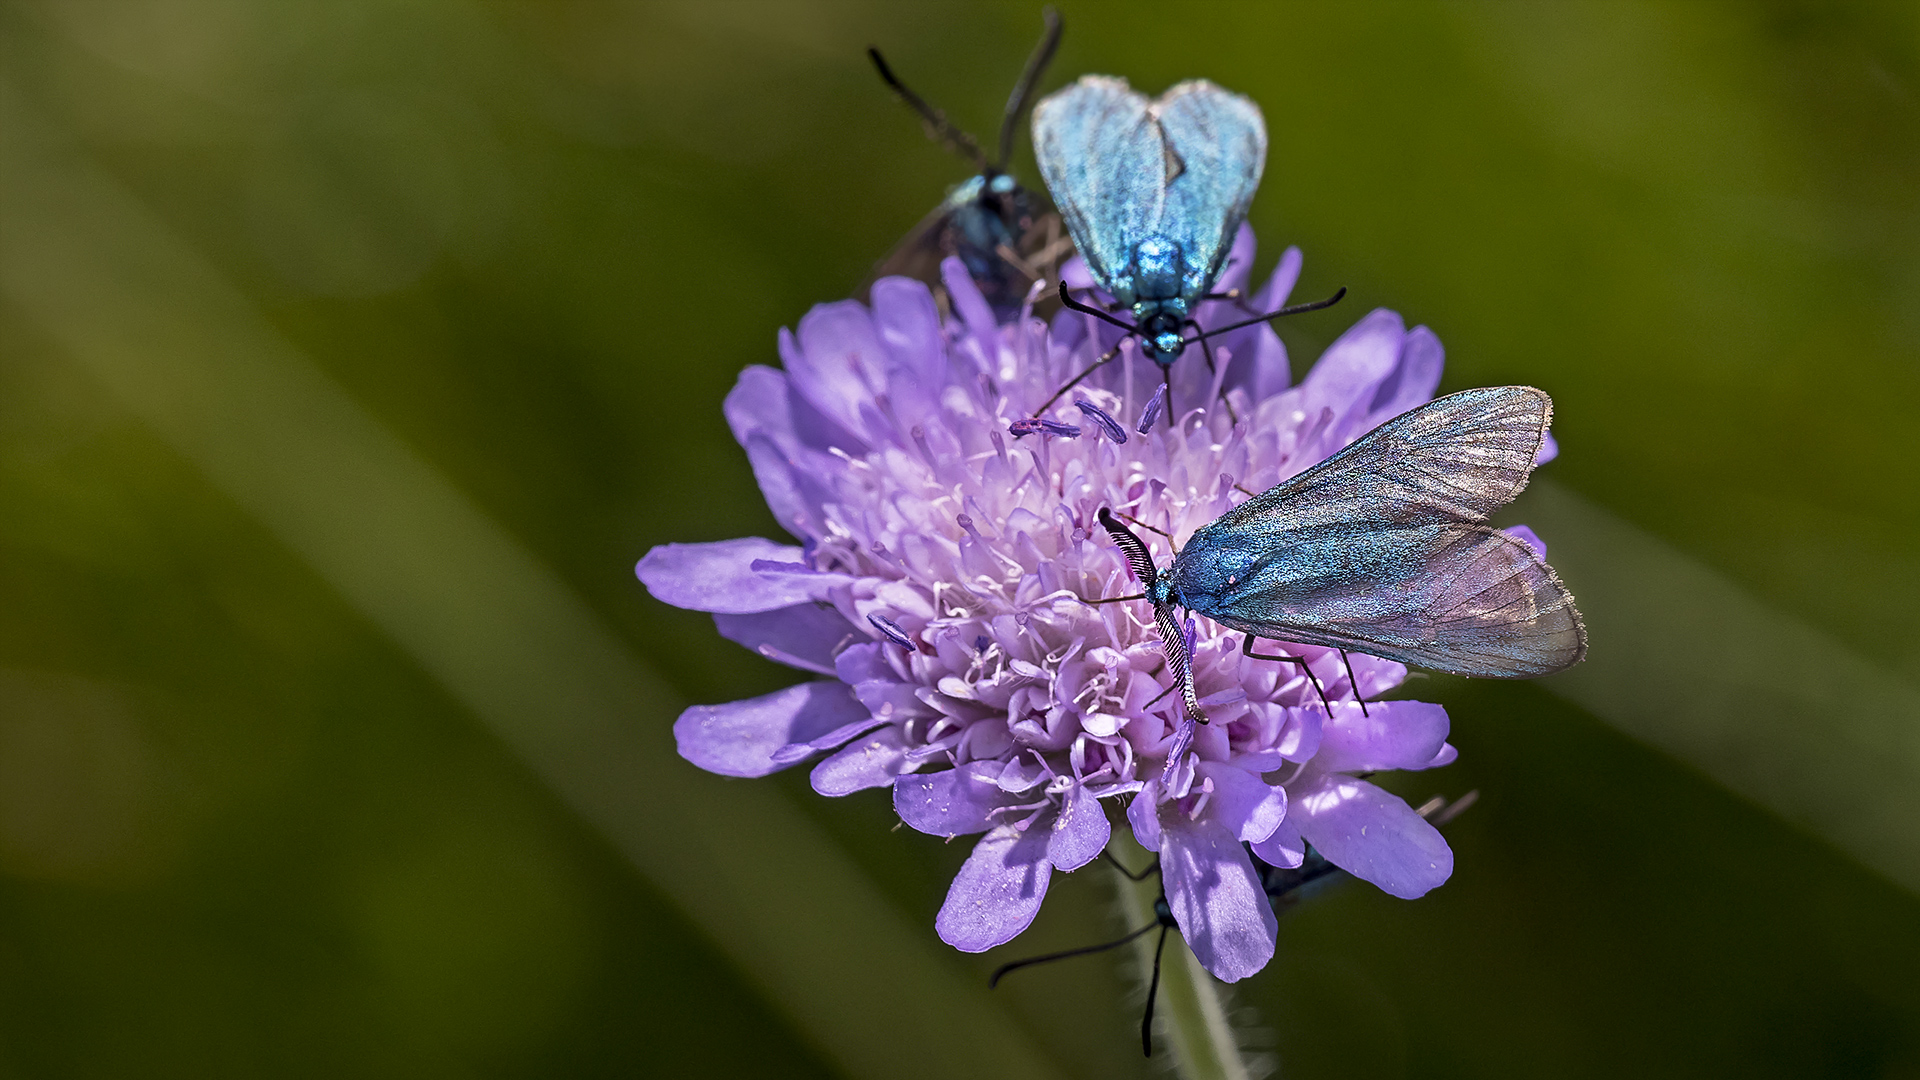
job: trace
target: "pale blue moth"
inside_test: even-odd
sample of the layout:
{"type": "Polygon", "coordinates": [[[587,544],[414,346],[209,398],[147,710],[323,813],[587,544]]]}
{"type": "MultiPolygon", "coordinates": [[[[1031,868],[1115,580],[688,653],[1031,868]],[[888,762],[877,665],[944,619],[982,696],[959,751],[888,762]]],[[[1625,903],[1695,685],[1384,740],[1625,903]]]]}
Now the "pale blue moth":
{"type": "MultiPolygon", "coordinates": [[[[1134,316],[1131,324],[1072,298],[1061,283],[1063,303],[1139,335],[1143,354],[1167,368],[1195,341],[1265,319],[1328,306],[1340,298],[1298,306],[1187,337],[1197,305],[1209,296],[1259,186],[1268,143],[1261,111],[1251,100],[1204,80],[1184,81],[1152,101],[1117,77],[1088,75],[1036,104],[1031,122],[1035,155],[1048,190],[1096,284],[1134,316]]],[[[1054,395],[1040,411],[1115,354],[1110,352],[1054,395]]]]}

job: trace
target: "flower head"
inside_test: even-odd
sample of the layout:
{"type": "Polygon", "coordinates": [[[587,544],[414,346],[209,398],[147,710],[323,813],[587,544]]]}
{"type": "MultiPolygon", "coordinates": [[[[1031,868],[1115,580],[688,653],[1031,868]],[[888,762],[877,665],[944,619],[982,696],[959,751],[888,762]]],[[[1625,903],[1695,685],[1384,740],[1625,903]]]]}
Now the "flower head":
{"type": "MultiPolygon", "coordinates": [[[[1441,835],[1403,802],[1358,776],[1385,769],[1423,769],[1452,761],[1446,713],[1437,704],[1372,700],[1405,679],[1402,664],[1305,645],[1280,646],[1297,664],[1245,657],[1238,638],[1203,617],[1169,629],[1189,637],[1193,684],[1210,723],[1195,726],[1185,714],[1149,603],[1089,603],[1138,591],[1123,556],[1097,523],[1103,508],[1180,541],[1245,498],[1316,463],[1381,422],[1431,398],[1443,360],[1438,339],[1383,309],[1365,316],[1292,385],[1284,346],[1264,323],[1220,335],[1173,366],[1168,379],[1114,328],[1068,310],[1047,325],[1027,312],[1001,323],[954,259],[943,268],[956,317],[944,324],[925,285],[894,277],[874,284],[871,308],[849,301],[818,306],[779,340],[784,369],[748,367],[726,401],[726,415],[778,520],[802,542],[794,547],[759,538],[657,547],[639,563],[638,575],[661,601],[714,613],[721,634],[784,664],[829,677],[749,700],[689,709],[674,726],[681,755],[711,772],[756,777],[817,757],[811,781],[826,796],[888,786],[903,821],[940,837],[982,833],[936,919],[941,937],[961,950],[981,951],[1009,941],[1032,921],[1054,870],[1073,871],[1098,857],[1111,837],[1107,800],[1128,799],[1123,820],[1159,856],[1168,902],[1194,953],[1222,980],[1255,973],[1272,957],[1277,926],[1249,853],[1276,866],[1298,866],[1309,842],[1335,864],[1397,896],[1417,897],[1448,878],[1453,859],[1441,835]],[[1041,417],[1031,411],[1116,343],[1120,354],[1041,417]]],[[[1302,262],[1290,248],[1267,284],[1246,301],[1203,304],[1199,323],[1220,325],[1283,305],[1302,262]]],[[[1253,235],[1244,227],[1218,289],[1246,291],[1253,235]]],[[[1163,566],[1175,550],[1163,537],[1149,536],[1163,566]]]]}

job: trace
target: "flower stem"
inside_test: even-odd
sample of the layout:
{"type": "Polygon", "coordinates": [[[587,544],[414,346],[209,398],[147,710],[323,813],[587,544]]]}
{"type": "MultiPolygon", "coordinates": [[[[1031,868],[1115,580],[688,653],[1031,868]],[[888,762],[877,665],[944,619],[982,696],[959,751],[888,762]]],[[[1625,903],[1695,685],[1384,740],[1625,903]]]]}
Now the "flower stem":
{"type": "MultiPolygon", "coordinates": [[[[1243,1061],[1221,998],[1220,985],[1195,959],[1177,930],[1167,933],[1155,1006],[1155,1054],[1170,1053],[1181,1080],[1250,1080],[1251,1075],[1243,1061]]],[[[1158,874],[1137,883],[1115,874],[1122,910],[1129,926],[1141,926],[1153,921],[1161,886],[1158,874]]],[[[1129,867],[1148,866],[1153,856],[1122,831],[1117,831],[1109,847],[1116,858],[1129,867]]],[[[1143,979],[1150,977],[1159,933],[1144,934],[1133,946],[1140,961],[1143,979]]]]}

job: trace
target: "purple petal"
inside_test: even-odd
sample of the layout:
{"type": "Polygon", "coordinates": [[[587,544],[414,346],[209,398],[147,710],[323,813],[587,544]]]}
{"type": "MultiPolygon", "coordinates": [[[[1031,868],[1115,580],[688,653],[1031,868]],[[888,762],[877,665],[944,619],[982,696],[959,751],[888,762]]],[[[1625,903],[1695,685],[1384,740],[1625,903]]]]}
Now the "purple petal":
{"type": "Polygon", "coordinates": [[[1277,933],[1277,922],[1244,847],[1222,825],[1204,818],[1195,822],[1183,814],[1167,814],[1161,853],[1162,880],[1168,903],[1195,957],[1218,978],[1232,983],[1260,971],[1273,956],[1277,933]]]}
{"type": "Polygon", "coordinates": [[[1415,701],[1370,702],[1367,716],[1351,703],[1336,707],[1333,719],[1324,722],[1321,746],[1312,763],[1317,770],[1329,773],[1345,773],[1398,769],[1427,768],[1444,745],[1450,726],[1443,706],[1415,701]]]}
{"type": "Polygon", "coordinates": [[[1374,426],[1430,400],[1439,383],[1444,362],[1444,350],[1437,336],[1425,326],[1417,326],[1406,334],[1397,364],[1378,385],[1368,409],[1368,426],[1374,426]]]}
{"type": "Polygon", "coordinates": [[[1508,535],[1518,539],[1529,546],[1541,560],[1545,560],[1547,552],[1546,546],[1539,536],[1526,525],[1513,525],[1500,530],[1508,535]]]}
{"type": "Polygon", "coordinates": [[[854,300],[816,305],[800,321],[797,338],[783,334],[781,353],[794,388],[812,405],[850,431],[862,435],[871,434],[862,419],[862,406],[870,406],[883,385],[883,367],[886,358],[867,309],[854,300]]]}
{"type": "Polygon", "coordinates": [[[1032,922],[1045,895],[1051,871],[1046,855],[1048,835],[1039,829],[1024,832],[1008,825],[991,830],[976,846],[954,880],[936,919],[936,929],[943,941],[964,952],[981,952],[1012,940],[1032,922]]]}
{"type": "Polygon", "coordinates": [[[1537,453],[1534,463],[1535,467],[1542,465],[1555,459],[1558,454],[1557,442],[1549,431],[1544,434],[1542,446],[1537,453]]]}
{"type": "Polygon", "coordinates": [[[1332,863],[1396,897],[1415,899],[1448,880],[1453,866],[1453,855],[1439,831],[1395,796],[1364,781],[1344,776],[1328,776],[1305,792],[1297,793],[1289,820],[1296,821],[1304,838],[1332,863]]]}
{"type": "Polygon", "coordinates": [[[1236,233],[1227,257],[1213,287],[1213,292],[1222,293],[1238,289],[1246,293],[1251,279],[1251,271],[1257,251],[1256,235],[1249,224],[1242,222],[1236,233]]]}
{"type": "Polygon", "coordinates": [[[870,715],[841,682],[818,681],[799,684],[761,697],[719,705],[691,707],[681,714],[673,727],[680,756],[699,767],[725,776],[762,777],[793,762],[774,760],[774,755],[789,744],[802,744],[866,719],[870,715]]]}
{"type": "Polygon", "coordinates": [[[1363,433],[1359,430],[1347,431],[1348,423],[1364,424],[1375,387],[1398,365],[1406,333],[1400,315],[1383,307],[1368,314],[1330,345],[1302,382],[1299,411],[1311,417],[1324,408],[1333,410],[1338,447],[1345,439],[1363,433]]]}
{"type": "Polygon", "coordinates": [[[636,575],[658,600],[687,609],[730,614],[759,613],[787,607],[814,599],[820,585],[796,574],[763,574],[752,569],[755,562],[797,563],[804,557],[802,549],[755,537],[708,543],[659,545],[647,553],[636,566],[636,575]]]}
{"type": "Polygon", "coordinates": [[[1304,862],[1305,842],[1299,831],[1297,824],[1292,818],[1284,819],[1267,839],[1252,844],[1252,852],[1270,865],[1281,868],[1297,868],[1304,862]]]}
{"type": "Polygon", "coordinates": [[[812,785],[819,794],[836,797],[871,788],[889,786],[906,766],[905,753],[899,726],[887,725],[859,738],[816,766],[810,777],[812,785]]]}
{"type": "Polygon", "coordinates": [[[960,258],[950,256],[942,260],[940,268],[941,279],[947,290],[954,310],[984,347],[992,347],[998,340],[998,321],[960,258]]]}
{"type": "Polygon", "coordinates": [[[996,782],[1002,790],[1011,793],[1018,793],[1027,791],[1050,777],[1046,764],[1037,755],[1022,753],[1006,762],[999,773],[996,782]]]}
{"type": "Polygon", "coordinates": [[[1303,264],[1303,254],[1297,246],[1289,246],[1282,254],[1268,280],[1250,300],[1248,305],[1256,312],[1276,310],[1286,305],[1301,272],[1303,264]]]}
{"type": "Polygon", "coordinates": [[[744,444],[749,434],[756,431],[770,431],[775,437],[792,434],[789,400],[789,383],[784,372],[764,365],[750,365],[741,371],[734,387],[728,394],[723,405],[723,413],[737,441],[744,444]]]}
{"type": "Polygon", "coordinates": [[[854,686],[871,681],[898,682],[900,677],[890,665],[882,642],[864,641],[848,647],[837,655],[834,662],[836,675],[844,682],[854,686]]]}
{"type": "MultiPolygon", "coordinates": [[[[752,365],[744,369],[724,402],[723,411],[737,441],[744,446],[752,432],[762,432],[790,455],[802,450],[823,451],[836,446],[857,457],[867,452],[865,443],[796,394],[786,373],[763,365],[752,365]]],[[[795,348],[788,335],[782,342],[783,349],[795,348]]]]}
{"type": "Polygon", "coordinates": [[[927,834],[948,837],[986,831],[993,823],[989,815],[994,809],[1014,801],[993,782],[1001,767],[999,762],[971,762],[966,765],[936,773],[901,775],[894,782],[894,805],[901,819],[912,828],[927,834]]]}
{"type": "Polygon", "coordinates": [[[721,635],[780,663],[829,675],[835,675],[835,649],[848,643],[855,633],[853,626],[834,608],[818,603],[804,603],[764,612],[745,614],[715,614],[715,624],[721,635]]]}
{"type": "Polygon", "coordinates": [[[1149,851],[1161,851],[1162,833],[1158,810],[1161,793],[1160,781],[1156,779],[1147,782],[1133,798],[1127,807],[1127,817],[1136,841],[1149,851]]]}
{"type": "Polygon", "coordinates": [[[946,382],[948,365],[938,309],[928,285],[910,278],[888,277],[875,281],[870,292],[873,324],[886,354],[885,386],[898,416],[918,417],[930,414],[937,406],[939,389],[946,382]]]}
{"type": "Polygon", "coordinates": [[[820,533],[815,511],[820,499],[812,497],[807,469],[801,467],[764,432],[752,430],[743,441],[755,479],[775,519],[793,535],[803,537],[820,533]]]}
{"type": "Polygon", "coordinates": [[[1285,346],[1269,326],[1251,327],[1253,346],[1235,354],[1234,374],[1229,377],[1230,384],[1244,388],[1253,402],[1260,402],[1280,394],[1291,384],[1289,355],[1285,346]]]}
{"type": "Polygon", "coordinates": [[[1267,783],[1257,775],[1224,762],[1206,761],[1198,766],[1200,774],[1213,785],[1206,814],[1245,842],[1255,842],[1266,839],[1285,817],[1287,803],[1284,789],[1267,783]]]}
{"type": "Polygon", "coordinates": [[[1053,822],[1047,849],[1047,860],[1057,868],[1068,871],[1076,870],[1096,858],[1105,847],[1111,835],[1110,824],[1098,799],[1089,792],[1085,785],[1076,783],[1065,792],[1062,806],[1053,822]]]}
{"type": "MultiPolygon", "coordinates": [[[[1256,324],[1211,338],[1215,354],[1224,351],[1231,355],[1223,381],[1224,388],[1243,388],[1255,403],[1282,392],[1290,383],[1286,349],[1269,324],[1256,324]]],[[[1245,320],[1252,314],[1275,311],[1284,306],[1300,271],[1302,260],[1299,248],[1290,247],[1283,254],[1266,284],[1237,303],[1218,301],[1203,304],[1201,322],[1210,328],[1245,320]]],[[[1237,236],[1231,259],[1246,259],[1240,273],[1222,275],[1214,290],[1219,293],[1238,286],[1246,293],[1254,246],[1247,230],[1237,236]]]]}
{"type": "Polygon", "coordinates": [[[1060,277],[1070,288],[1077,291],[1092,288],[1095,284],[1091,273],[1082,257],[1077,254],[1068,259],[1060,268],[1060,277]]]}

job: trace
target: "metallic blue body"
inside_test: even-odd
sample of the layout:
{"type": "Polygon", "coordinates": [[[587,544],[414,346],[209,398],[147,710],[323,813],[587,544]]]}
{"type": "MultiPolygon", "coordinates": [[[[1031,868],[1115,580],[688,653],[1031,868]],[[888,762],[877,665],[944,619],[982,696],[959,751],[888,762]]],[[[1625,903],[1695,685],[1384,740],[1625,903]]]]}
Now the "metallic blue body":
{"type": "Polygon", "coordinates": [[[1168,366],[1185,350],[1184,330],[1199,302],[1210,293],[1261,179],[1266,152],[1266,131],[1256,104],[1203,80],[1180,83],[1154,101],[1131,89],[1122,78],[1086,76],[1035,105],[1032,127],[1036,158],[1050,193],[1097,284],[1132,312],[1147,357],[1168,366]]]}
{"type": "Polygon", "coordinates": [[[884,81],[923,118],[929,134],[975,162],[980,172],[953,188],[878,267],[876,276],[904,275],[927,282],[939,294],[945,290],[939,264],[949,255],[960,259],[990,305],[1003,314],[1020,309],[1033,282],[1050,274],[1051,264],[1065,252],[1053,250],[1058,228],[1037,199],[1006,172],[1018,123],[1059,43],[1063,27],[1058,15],[1049,8],[1042,12],[1047,27],[1013,89],[1004,112],[996,156],[990,157],[974,139],[898,80],[876,49],[867,50],[884,81]]]}
{"type": "Polygon", "coordinates": [[[1020,252],[1026,231],[1033,226],[1035,218],[1030,194],[1010,175],[1003,172],[988,172],[971,177],[951,190],[923,227],[937,231],[932,238],[938,247],[960,258],[990,304],[1001,309],[1017,309],[1032,281],[1005,258],[1003,252],[1020,252]]]}
{"type": "Polygon", "coordinates": [[[875,277],[898,276],[917,278],[938,289],[943,287],[939,268],[941,260],[950,255],[960,259],[990,305],[1001,314],[1019,309],[1033,280],[1028,271],[1008,260],[1009,252],[1017,256],[1036,246],[1028,235],[1044,212],[1035,196],[1006,172],[990,171],[975,175],[952,188],[945,197],[876,268],[875,277]]]}
{"type": "Polygon", "coordinates": [[[1525,486],[1551,419],[1548,395],[1526,386],[1467,390],[1430,402],[1383,424],[1325,461],[1249,500],[1194,533],[1166,572],[1157,572],[1143,543],[1103,515],[1152,601],[1172,675],[1182,686],[1189,711],[1198,714],[1175,608],[1182,607],[1254,637],[1346,649],[1456,675],[1498,678],[1530,678],[1563,670],[1584,657],[1586,634],[1571,595],[1529,545],[1484,523],[1525,486]]]}

